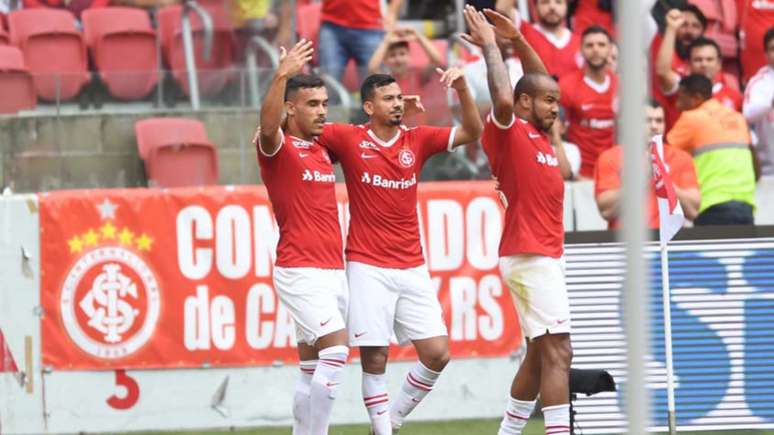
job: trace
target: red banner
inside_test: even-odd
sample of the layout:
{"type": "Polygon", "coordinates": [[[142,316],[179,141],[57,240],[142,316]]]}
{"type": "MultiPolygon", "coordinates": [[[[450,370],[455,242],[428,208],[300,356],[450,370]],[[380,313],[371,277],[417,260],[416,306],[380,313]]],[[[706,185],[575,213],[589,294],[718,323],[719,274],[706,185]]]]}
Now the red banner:
{"type": "MultiPolygon", "coordinates": [[[[164,190],[138,189],[64,191],[40,195],[41,261],[41,298],[45,313],[42,322],[43,364],[58,369],[158,368],[261,365],[296,360],[294,329],[291,318],[274,293],[271,277],[277,231],[265,189],[257,186],[239,186],[164,190]]],[[[420,186],[419,208],[425,256],[447,319],[453,357],[506,356],[518,347],[522,337],[509,292],[499,278],[497,252],[503,217],[491,182],[427,183],[420,186]]],[[[341,222],[348,222],[345,187],[337,186],[341,222]]],[[[391,349],[391,359],[414,358],[411,347],[391,349]]]]}

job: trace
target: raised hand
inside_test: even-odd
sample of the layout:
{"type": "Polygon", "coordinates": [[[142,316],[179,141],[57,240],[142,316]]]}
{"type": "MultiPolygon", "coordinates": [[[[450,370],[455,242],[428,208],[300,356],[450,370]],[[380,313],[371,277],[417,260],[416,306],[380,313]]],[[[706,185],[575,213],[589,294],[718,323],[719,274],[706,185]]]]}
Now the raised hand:
{"type": "Polygon", "coordinates": [[[465,34],[465,33],[460,34],[460,37],[466,41],[477,46],[482,47],[488,44],[494,44],[496,41],[494,28],[486,19],[483,13],[480,12],[470,5],[466,5],[463,12],[468,28],[469,33],[465,34]]]}
{"type": "Polygon", "coordinates": [[[682,26],[685,21],[685,18],[682,12],[678,9],[671,9],[666,16],[666,20],[667,28],[674,30],[678,29],[682,26]]]}
{"type": "Polygon", "coordinates": [[[403,95],[404,109],[404,117],[409,117],[421,113],[425,112],[425,109],[421,102],[421,99],[419,95],[403,95]]]}
{"type": "Polygon", "coordinates": [[[518,29],[513,21],[506,16],[492,9],[485,9],[484,14],[493,24],[495,33],[501,37],[512,40],[521,38],[522,34],[518,29]]]}
{"type": "Polygon", "coordinates": [[[464,73],[462,69],[455,67],[451,67],[445,71],[440,68],[436,68],[436,72],[442,75],[438,81],[448,88],[452,88],[456,90],[464,89],[467,85],[464,78],[464,73]]]}
{"type": "Polygon", "coordinates": [[[277,69],[277,75],[289,77],[300,72],[306,64],[312,60],[314,50],[312,44],[312,42],[302,38],[297,44],[288,51],[283,47],[280,48],[280,56],[279,65],[277,69]]]}

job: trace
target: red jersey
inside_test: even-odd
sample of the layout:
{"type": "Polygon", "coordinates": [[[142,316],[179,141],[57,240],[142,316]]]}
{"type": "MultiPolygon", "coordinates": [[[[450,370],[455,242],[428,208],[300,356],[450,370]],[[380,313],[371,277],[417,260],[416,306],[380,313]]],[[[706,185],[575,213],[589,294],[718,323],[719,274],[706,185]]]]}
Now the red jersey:
{"type": "Polygon", "coordinates": [[[744,84],[762,67],[766,64],[765,49],[763,46],[763,39],[766,31],[774,25],[774,0],[739,0],[740,4],[740,61],[742,66],[743,78],[744,84]]]}
{"type": "MultiPolygon", "coordinates": [[[[651,93],[653,97],[663,108],[665,113],[666,129],[669,130],[679,116],[679,111],[675,108],[674,100],[669,98],[662,90],[657,78],[655,67],[659,49],[663,38],[661,34],[656,34],[652,41],[650,48],[650,66],[651,88],[651,93]]],[[[682,78],[690,73],[688,62],[680,58],[675,50],[672,60],[672,70],[677,72],[682,78]]]]}
{"type": "Polygon", "coordinates": [[[504,229],[500,241],[499,253],[501,257],[523,254],[533,254],[560,258],[563,253],[564,231],[563,218],[564,181],[559,168],[559,163],[547,136],[526,121],[514,117],[509,126],[500,126],[491,114],[486,121],[482,139],[483,148],[490,162],[492,172],[499,184],[499,189],[506,204],[504,229]]]}
{"type": "Polygon", "coordinates": [[[423,126],[412,128],[401,126],[395,137],[386,142],[379,139],[367,125],[327,124],[318,141],[337,157],[344,171],[349,198],[350,224],[346,247],[346,259],[379,267],[404,269],[419,266],[425,263],[421,247],[417,207],[417,185],[423,164],[430,156],[450,148],[454,137],[454,129],[423,126]]]}
{"type": "Polygon", "coordinates": [[[331,269],[343,269],[341,229],[338,218],[338,211],[335,194],[335,176],[327,150],[317,144],[284,133],[280,147],[273,156],[265,156],[258,145],[257,153],[262,178],[266,186],[280,232],[275,265],[282,267],[309,267],[331,269]]]}
{"type": "Polygon", "coordinates": [[[559,84],[561,92],[561,104],[565,109],[566,118],[570,124],[567,133],[569,141],[578,145],[581,153],[581,164],[580,175],[589,178],[593,177],[597,158],[601,152],[613,146],[614,142],[616,117],[618,102],[617,94],[618,78],[614,73],[608,73],[604,83],[600,85],[585,76],[584,71],[580,70],[567,75],[560,80],[559,84]]]}
{"type": "Polygon", "coordinates": [[[565,38],[559,40],[551,34],[546,32],[542,32],[538,26],[535,26],[521,19],[520,30],[525,38],[542,60],[550,74],[560,78],[567,74],[577,70],[583,66],[583,59],[580,51],[581,39],[579,34],[570,32],[566,34],[565,38]]]}
{"type": "Polygon", "coordinates": [[[573,17],[573,31],[581,35],[585,29],[593,25],[601,26],[615,37],[614,26],[614,21],[611,12],[603,10],[598,6],[596,1],[579,1],[573,17]]]}
{"type": "Polygon", "coordinates": [[[344,27],[360,29],[383,29],[383,18],[380,0],[323,0],[321,21],[328,22],[344,27]]]}

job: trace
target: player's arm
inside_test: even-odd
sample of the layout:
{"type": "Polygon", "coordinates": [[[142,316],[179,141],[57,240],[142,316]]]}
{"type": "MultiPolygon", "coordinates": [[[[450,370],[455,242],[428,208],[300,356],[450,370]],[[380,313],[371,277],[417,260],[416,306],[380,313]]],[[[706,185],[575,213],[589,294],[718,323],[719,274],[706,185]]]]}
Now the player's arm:
{"type": "Polygon", "coordinates": [[[561,135],[561,120],[557,119],[554,123],[551,129],[551,141],[556,152],[560,170],[562,177],[566,180],[572,180],[574,177],[571,165],[567,156],[563,141],[561,135]]]}
{"type": "Polygon", "coordinates": [[[279,147],[282,139],[280,129],[284,112],[284,95],[288,79],[302,70],[305,64],[311,60],[313,51],[312,42],[302,39],[288,52],[283,46],[280,50],[280,62],[261,107],[260,116],[260,123],[258,137],[258,144],[262,153],[269,155],[275,154],[279,147]]]}
{"type": "Polygon", "coordinates": [[[666,28],[659,48],[657,54],[655,71],[659,86],[662,92],[669,93],[674,91],[680,79],[679,74],[672,69],[672,60],[674,55],[677,30],[681,27],[685,20],[682,11],[675,9],[671,9],[666,16],[666,28]]]}
{"type": "Polygon", "coordinates": [[[461,125],[457,130],[454,138],[451,143],[451,147],[474,142],[480,138],[483,131],[483,125],[479,113],[478,108],[468,87],[462,69],[454,67],[444,71],[438,67],[437,71],[441,74],[440,82],[447,87],[453,88],[456,92],[460,101],[461,125]]]}
{"type": "Polygon", "coordinates": [[[460,35],[463,39],[472,44],[481,47],[487,69],[487,79],[495,121],[501,125],[510,125],[513,118],[513,103],[512,88],[508,72],[496,43],[494,27],[488,23],[483,13],[476,11],[471,5],[466,5],[464,13],[469,33],[460,35]]]}
{"type": "Polygon", "coordinates": [[[498,35],[511,41],[513,45],[514,50],[521,61],[524,74],[530,74],[534,73],[541,74],[548,74],[548,71],[540,57],[511,19],[500,13],[490,9],[485,9],[484,14],[490,19],[494,26],[494,30],[498,35]]]}

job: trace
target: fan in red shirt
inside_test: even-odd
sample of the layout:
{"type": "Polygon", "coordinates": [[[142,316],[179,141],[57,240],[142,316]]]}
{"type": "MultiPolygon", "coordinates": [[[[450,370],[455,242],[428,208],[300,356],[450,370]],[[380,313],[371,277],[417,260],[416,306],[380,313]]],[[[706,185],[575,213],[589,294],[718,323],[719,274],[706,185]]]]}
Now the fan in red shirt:
{"type": "Polygon", "coordinates": [[[738,0],[740,15],[740,39],[741,43],[740,52],[740,61],[742,66],[743,78],[745,84],[762,67],[766,64],[765,57],[765,50],[763,44],[764,36],[766,32],[774,23],[774,0],[738,0]]]}
{"type": "Polygon", "coordinates": [[[477,108],[460,69],[454,68],[441,72],[440,82],[456,91],[459,98],[462,118],[460,127],[448,128],[421,126],[409,128],[402,124],[405,106],[401,89],[393,76],[377,73],[366,78],[361,87],[362,107],[370,119],[367,125],[328,124],[317,140],[337,157],[344,171],[349,199],[350,220],[346,251],[348,281],[351,290],[348,324],[351,345],[360,347],[363,374],[362,383],[363,398],[375,435],[390,435],[400,429],[405,418],[429,392],[448,361],[448,336],[441,307],[423,257],[417,211],[417,185],[423,164],[433,155],[478,140],[483,128],[477,108]],[[412,342],[420,359],[409,372],[391,407],[385,373],[390,341],[394,333],[401,345],[412,342]]]}
{"type": "Polygon", "coordinates": [[[487,74],[493,109],[486,122],[482,142],[506,208],[504,225],[499,251],[502,278],[511,291],[524,334],[528,339],[526,356],[513,381],[508,402],[499,433],[520,434],[532,412],[538,392],[542,401],[546,433],[563,435],[570,434],[569,401],[569,370],[572,354],[570,339],[570,311],[564,276],[563,255],[564,228],[563,223],[564,183],[558,160],[547,135],[558,118],[560,93],[559,85],[549,76],[539,56],[526,39],[507,18],[490,10],[485,11],[486,17],[468,6],[465,16],[470,34],[464,38],[482,48],[487,68],[487,74]],[[523,64],[525,74],[513,88],[495,40],[495,31],[502,37],[510,39],[523,64]]]}
{"type": "MultiPolygon", "coordinates": [[[[702,74],[714,82],[713,97],[728,107],[741,112],[743,98],[733,80],[723,74],[722,69],[722,61],[720,48],[716,42],[703,36],[692,41],[688,49],[688,69],[687,74],[702,74]]],[[[661,101],[666,113],[667,129],[668,131],[679,116],[679,112],[676,108],[677,89],[680,79],[685,75],[679,71],[672,69],[670,60],[673,56],[673,45],[668,43],[675,37],[676,31],[683,23],[685,15],[678,10],[674,9],[667,14],[667,28],[664,39],[664,43],[659,51],[656,67],[656,78],[663,96],[661,101]]]]}
{"type": "Polygon", "coordinates": [[[613,146],[614,141],[617,104],[618,76],[608,68],[608,61],[612,47],[612,39],[605,29],[598,26],[591,26],[583,32],[581,51],[585,62],[584,69],[565,75],[559,82],[561,93],[561,104],[565,109],[565,115],[569,125],[567,136],[569,141],[578,145],[581,153],[581,162],[580,177],[587,178],[593,177],[595,164],[600,153],[613,146]]]}
{"type": "Polygon", "coordinates": [[[302,40],[287,53],[282,49],[278,68],[262,105],[256,144],[259,164],[280,231],[273,277],[276,292],[290,313],[296,325],[301,374],[294,400],[294,433],[327,434],[333,403],[342,369],[348,359],[347,335],[345,329],[348,296],[342,258],[342,244],[335,194],[335,177],[327,151],[314,142],[314,138],[322,132],[327,113],[327,93],[323,82],[318,76],[296,75],[312,57],[312,42],[302,40]],[[283,126],[282,119],[284,111],[288,114],[283,126]]]}
{"type": "Polygon", "coordinates": [[[677,72],[681,77],[689,74],[688,56],[690,44],[704,34],[707,26],[707,19],[698,7],[689,3],[685,7],[679,8],[683,16],[683,20],[679,26],[672,29],[665,47],[665,41],[670,31],[668,25],[663,29],[661,34],[657,34],[651,43],[650,50],[650,60],[651,94],[657,102],[661,104],[665,111],[668,130],[679,115],[675,108],[673,103],[669,103],[658,78],[657,69],[659,54],[662,48],[670,48],[669,62],[671,70],[677,72]]]}
{"type": "Polygon", "coordinates": [[[516,20],[519,24],[519,29],[527,41],[543,60],[549,73],[559,78],[580,68],[583,61],[580,51],[580,37],[578,33],[574,33],[567,27],[566,22],[568,6],[566,0],[537,0],[535,4],[536,15],[538,22],[534,25],[522,20],[517,16],[516,20]]]}

